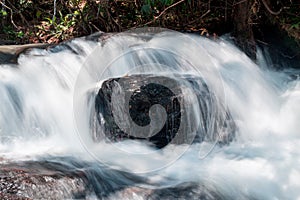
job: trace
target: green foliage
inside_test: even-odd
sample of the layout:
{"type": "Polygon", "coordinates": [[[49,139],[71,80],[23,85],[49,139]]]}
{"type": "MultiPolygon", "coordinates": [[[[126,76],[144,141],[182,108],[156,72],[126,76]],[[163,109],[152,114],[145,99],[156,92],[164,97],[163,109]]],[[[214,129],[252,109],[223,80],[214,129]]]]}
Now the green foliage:
{"type": "Polygon", "coordinates": [[[285,10],[279,15],[280,16],[271,22],[277,24],[278,23],[282,28],[282,29],[286,31],[288,35],[300,40],[300,12],[299,7],[300,9],[300,4],[298,3],[299,4],[294,3],[296,4],[292,4],[285,8],[285,10]]]}
{"type": "Polygon", "coordinates": [[[294,24],[293,25],[292,23],[291,28],[298,29],[299,29],[300,25],[300,22],[294,24]]]}
{"type": "Polygon", "coordinates": [[[42,13],[39,9],[36,13],[36,18],[39,19],[40,19],[40,18],[42,14],[42,13]]]}
{"type": "MultiPolygon", "coordinates": [[[[52,43],[83,35],[87,35],[100,30],[107,32],[114,32],[126,30],[134,27],[151,26],[159,26],[183,31],[186,30],[199,31],[203,28],[207,28],[210,31],[225,29],[223,26],[227,27],[232,17],[231,14],[233,10],[233,1],[203,0],[186,0],[175,6],[170,7],[181,0],[80,0],[64,0],[56,1],[56,16],[53,17],[54,9],[53,4],[53,0],[11,0],[4,6],[0,7],[0,18],[2,22],[0,29],[0,36],[20,41],[21,37],[23,42],[47,42],[52,43]]],[[[280,15],[276,16],[274,21],[287,30],[299,32],[300,27],[299,4],[282,1],[284,9],[280,15]]],[[[257,24],[261,23],[264,10],[261,3],[256,20],[252,24],[257,24]]]]}
{"type": "Polygon", "coordinates": [[[10,26],[4,26],[3,29],[4,34],[7,36],[7,39],[12,40],[16,39],[14,38],[19,38],[21,39],[25,36],[24,32],[20,30],[21,31],[15,31],[13,27],[9,25],[10,26]]]}
{"type": "Polygon", "coordinates": [[[24,33],[23,31],[20,31],[16,33],[16,36],[19,38],[23,38],[25,34],[24,33]]]}
{"type": "Polygon", "coordinates": [[[0,16],[2,17],[6,17],[8,14],[6,10],[2,9],[0,11],[0,16]]]}
{"type": "Polygon", "coordinates": [[[143,5],[141,9],[142,13],[146,15],[150,15],[151,13],[151,6],[148,4],[144,4],[146,5],[143,5]]]}
{"type": "Polygon", "coordinates": [[[55,16],[51,18],[50,17],[46,17],[44,20],[44,21],[43,25],[41,25],[37,26],[37,27],[41,33],[42,32],[43,34],[47,34],[52,37],[55,37],[56,39],[63,40],[68,38],[68,33],[69,35],[72,31],[71,30],[78,22],[79,16],[79,12],[77,11],[72,12],[74,13],[69,13],[64,15],[60,10],[59,12],[59,18],[58,18],[55,16]]]}

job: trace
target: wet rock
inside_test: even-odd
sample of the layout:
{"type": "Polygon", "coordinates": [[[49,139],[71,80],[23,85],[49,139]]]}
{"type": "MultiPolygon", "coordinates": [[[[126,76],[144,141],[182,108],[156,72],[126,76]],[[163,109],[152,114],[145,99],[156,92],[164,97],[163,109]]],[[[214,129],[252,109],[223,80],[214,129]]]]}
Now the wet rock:
{"type": "Polygon", "coordinates": [[[29,49],[34,48],[46,48],[50,46],[50,44],[27,44],[25,45],[4,45],[0,46],[0,64],[17,64],[17,60],[20,54],[24,52],[29,49]]]}
{"type": "Polygon", "coordinates": [[[37,162],[31,162],[29,163],[13,163],[1,165],[0,176],[0,197],[6,199],[68,199],[83,196],[85,192],[86,188],[86,184],[84,180],[80,176],[73,174],[63,174],[55,169],[48,169],[44,167],[37,162]]]}
{"type": "Polygon", "coordinates": [[[154,191],[149,195],[147,197],[148,200],[161,199],[167,200],[178,199],[203,200],[228,199],[230,199],[220,193],[217,189],[213,189],[211,188],[209,189],[203,185],[201,185],[193,183],[183,183],[176,186],[160,189],[154,191]]]}
{"type": "Polygon", "coordinates": [[[95,141],[106,139],[114,142],[126,139],[135,139],[148,141],[158,148],[162,148],[171,142],[175,144],[191,143],[193,141],[217,141],[223,144],[227,144],[234,139],[234,135],[236,127],[230,115],[225,108],[219,105],[215,95],[210,90],[202,78],[188,75],[182,76],[178,75],[172,78],[164,76],[147,75],[135,75],[118,78],[114,78],[104,81],[97,95],[95,102],[95,111],[98,122],[98,126],[94,124],[93,130],[97,130],[93,136],[95,141]],[[153,111],[158,108],[153,109],[151,114],[151,107],[158,104],[165,110],[165,115],[158,112],[153,111]],[[166,117],[165,123],[161,125],[166,117]],[[145,129],[140,127],[146,127],[145,129]]]}
{"type": "Polygon", "coordinates": [[[10,161],[4,160],[5,163],[0,164],[0,199],[82,199],[88,199],[93,196],[93,199],[100,199],[107,198],[112,194],[130,187],[136,184],[139,184],[147,182],[143,178],[139,177],[134,174],[111,169],[98,163],[93,163],[81,161],[70,157],[65,157],[61,158],[48,158],[48,160],[30,161],[10,161]]]}
{"type": "Polygon", "coordinates": [[[102,46],[104,46],[109,39],[113,37],[124,36],[124,35],[138,38],[139,39],[143,39],[144,41],[148,41],[152,39],[154,35],[155,34],[150,34],[153,30],[154,32],[158,31],[162,31],[159,29],[155,30],[155,27],[154,29],[150,27],[148,32],[146,31],[140,33],[145,33],[143,34],[138,35],[135,31],[122,32],[122,33],[113,32],[109,33],[98,31],[100,32],[97,32],[85,37],[84,38],[89,41],[97,42],[101,43],[102,46]]]}
{"type": "Polygon", "coordinates": [[[107,33],[99,31],[100,32],[97,32],[85,37],[86,40],[96,42],[100,42],[103,46],[107,40],[113,36],[117,34],[118,33],[107,33]]]}
{"type": "MultiPolygon", "coordinates": [[[[98,163],[85,162],[69,157],[64,157],[60,158],[48,158],[48,160],[26,161],[10,161],[3,159],[0,165],[0,199],[16,200],[49,199],[141,199],[149,200],[152,199],[200,199],[204,200],[223,199],[232,199],[228,194],[224,194],[211,183],[204,184],[192,182],[185,182],[170,186],[158,186],[152,185],[146,177],[138,176],[134,174],[111,169],[98,163]]],[[[249,198],[240,198],[243,199],[251,199],[249,198]]]]}
{"type": "Polygon", "coordinates": [[[115,199],[133,199],[139,196],[139,199],[152,200],[160,199],[164,200],[181,199],[207,200],[226,199],[231,199],[221,194],[219,191],[213,189],[209,189],[205,186],[194,183],[184,183],[169,187],[165,187],[157,189],[151,189],[136,187],[130,187],[111,195],[110,198],[115,199]]]}

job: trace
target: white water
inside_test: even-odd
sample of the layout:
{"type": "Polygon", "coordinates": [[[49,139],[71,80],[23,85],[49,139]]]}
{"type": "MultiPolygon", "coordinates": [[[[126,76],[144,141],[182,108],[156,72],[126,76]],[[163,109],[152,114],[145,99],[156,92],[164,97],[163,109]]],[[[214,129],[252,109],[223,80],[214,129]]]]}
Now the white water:
{"type": "MultiPolygon", "coordinates": [[[[270,70],[262,57],[259,57],[259,65],[255,64],[235,47],[225,40],[213,41],[199,37],[193,37],[194,43],[188,45],[186,37],[171,33],[156,36],[148,42],[136,37],[125,35],[108,39],[102,47],[99,43],[78,39],[71,42],[70,46],[80,52],[80,56],[69,50],[65,50],[55,53],[44,50],[34,50],[20,57],[18,66],[4,65],[0,67],[0,157],[15,160],[33,160],[50,156],[73,156],[83,160],[93,160],[91,153],[96,153],[115,167],[136,173],[159,167],[157,163],[167,161],[173,153],[185,149],[186,145],[172,146],[153,156],[141,156],[129,158],[119,155],[114,145],[108,144],[86,147],[89,141],[86,124],[90,113],[77,99],[86,95],[86,91],[92,88],[108,77],[122,76],[133,70],[131,66],[136,60],[121,59],[113,63],[103,75],[89,73],[95,70],[102,70],[115,58],[137,44],[152,48],[162,47],[183,56],[176,64],[172,58],[164,57],[166,63],[176,66],[188,66],[187,59],[206,80],[208,84],[220,99],[220,104],[228,108],[238,127],[236,140],[227,146],[219,147],[209,143],[193,144],[181,157],[162,169],[139,175],[150,179],[145,187],[163,187],[186,182],[195,182],[218,191],[226,197],[234,199],[300,199],[300,131],[300,80],[291,80],[290,74],[300,73],[295,70],[289,70],[277,72],[270,70]],[[108,53],[97,58],[97,53],[108,53]]],[[[143,152],[152,151],[145,146],[127,141],[119,144],[123,148],[143,152]]],[[[188,72],[194,74],[195,68],[185,67],[174,70],[178,73],[188,72]]],[[[149,52],[144,50],[140,56],[150,56],[149,52]]]]}

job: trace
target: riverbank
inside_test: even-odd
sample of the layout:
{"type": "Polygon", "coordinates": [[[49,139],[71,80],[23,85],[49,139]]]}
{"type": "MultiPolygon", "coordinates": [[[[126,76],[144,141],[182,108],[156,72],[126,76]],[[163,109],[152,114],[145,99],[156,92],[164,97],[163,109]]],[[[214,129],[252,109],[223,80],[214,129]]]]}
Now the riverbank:
{"type": "Polygon", "coordinates": [[[0,12],[0,17],[3,21],[0,25],[0,44],[57,43],[74,38],[92,34],[99,31],[110,32],[120,32],[135,28],[148,27],[162,27],[178,31],[193,32],[197,32],[203,35],[220,35],[231,32],[239,41],[244,39],[251,40],[257,38],[258,33],[264,28],[266,24],[272,24],[292,38],[300,40],[300,15],[299,10],[300,4],[295,1],[279,1],[273,2],[269,0],[255,0],[238,1],[230,0],[226,1],[208,0],[151,0],[145,1],[141,0],[129,1],[98,1],[76,0],[57,1],[47,0],[34,2],[32,1],[6,1],[1,3],[0,12]]]}

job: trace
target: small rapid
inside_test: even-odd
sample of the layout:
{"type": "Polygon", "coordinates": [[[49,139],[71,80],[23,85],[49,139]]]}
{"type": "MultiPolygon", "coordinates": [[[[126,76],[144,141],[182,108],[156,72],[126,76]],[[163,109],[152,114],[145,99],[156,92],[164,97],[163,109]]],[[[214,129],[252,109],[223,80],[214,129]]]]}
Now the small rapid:
{"type": "MultiPolygon", "coordinates": [[[[82,171],[90,184],[89,194],[80,198],[136,199],[159,198],[168,199],[172,197],[203,199],[300,199],[300,152],[298,148],[300,144],[300,86],[299,71],[288,67],[284,70],[276,71],[268,66],[272,65],[267,61],[259,50],[257,64],[251,60],[227,39],[222,38],[215,41],[194,35],[188,35],[165,31],[153,34],[139,33],[125,33],[113,35],[100,41],[93,41],[82,37],[47,50],[35,49],[20,55],[17,65],[4,64],[0,66],[0,156],[2,164],[29,162],[45,163],[52,162],[53,170],[60,169],[60,165],[65,166],[64,174],[70,171],[82,171]],[[169,145],[158,151],[143,142],[128,140],[113,143],[102,141],[95,143],[92,139],[91,117],[96,96],[103,82],[109,79],[149,73],[174,78],[178,75],[197,75],[203,79],[212,92],[214,103],[206,111],[213,114],[206,117],[213,128],[208,130],[222,138],[223,123],[216,123],[226,119],[227,111],[235,124],[234,139],[225,145],[218,145],[215,139],[200,142],[169,145]]],[[[198,104],[188,110],[195,116],[201,116],[198,104]]],[[[193,99],[193,92],[187,89],[185,95],[193,99]]]]}

